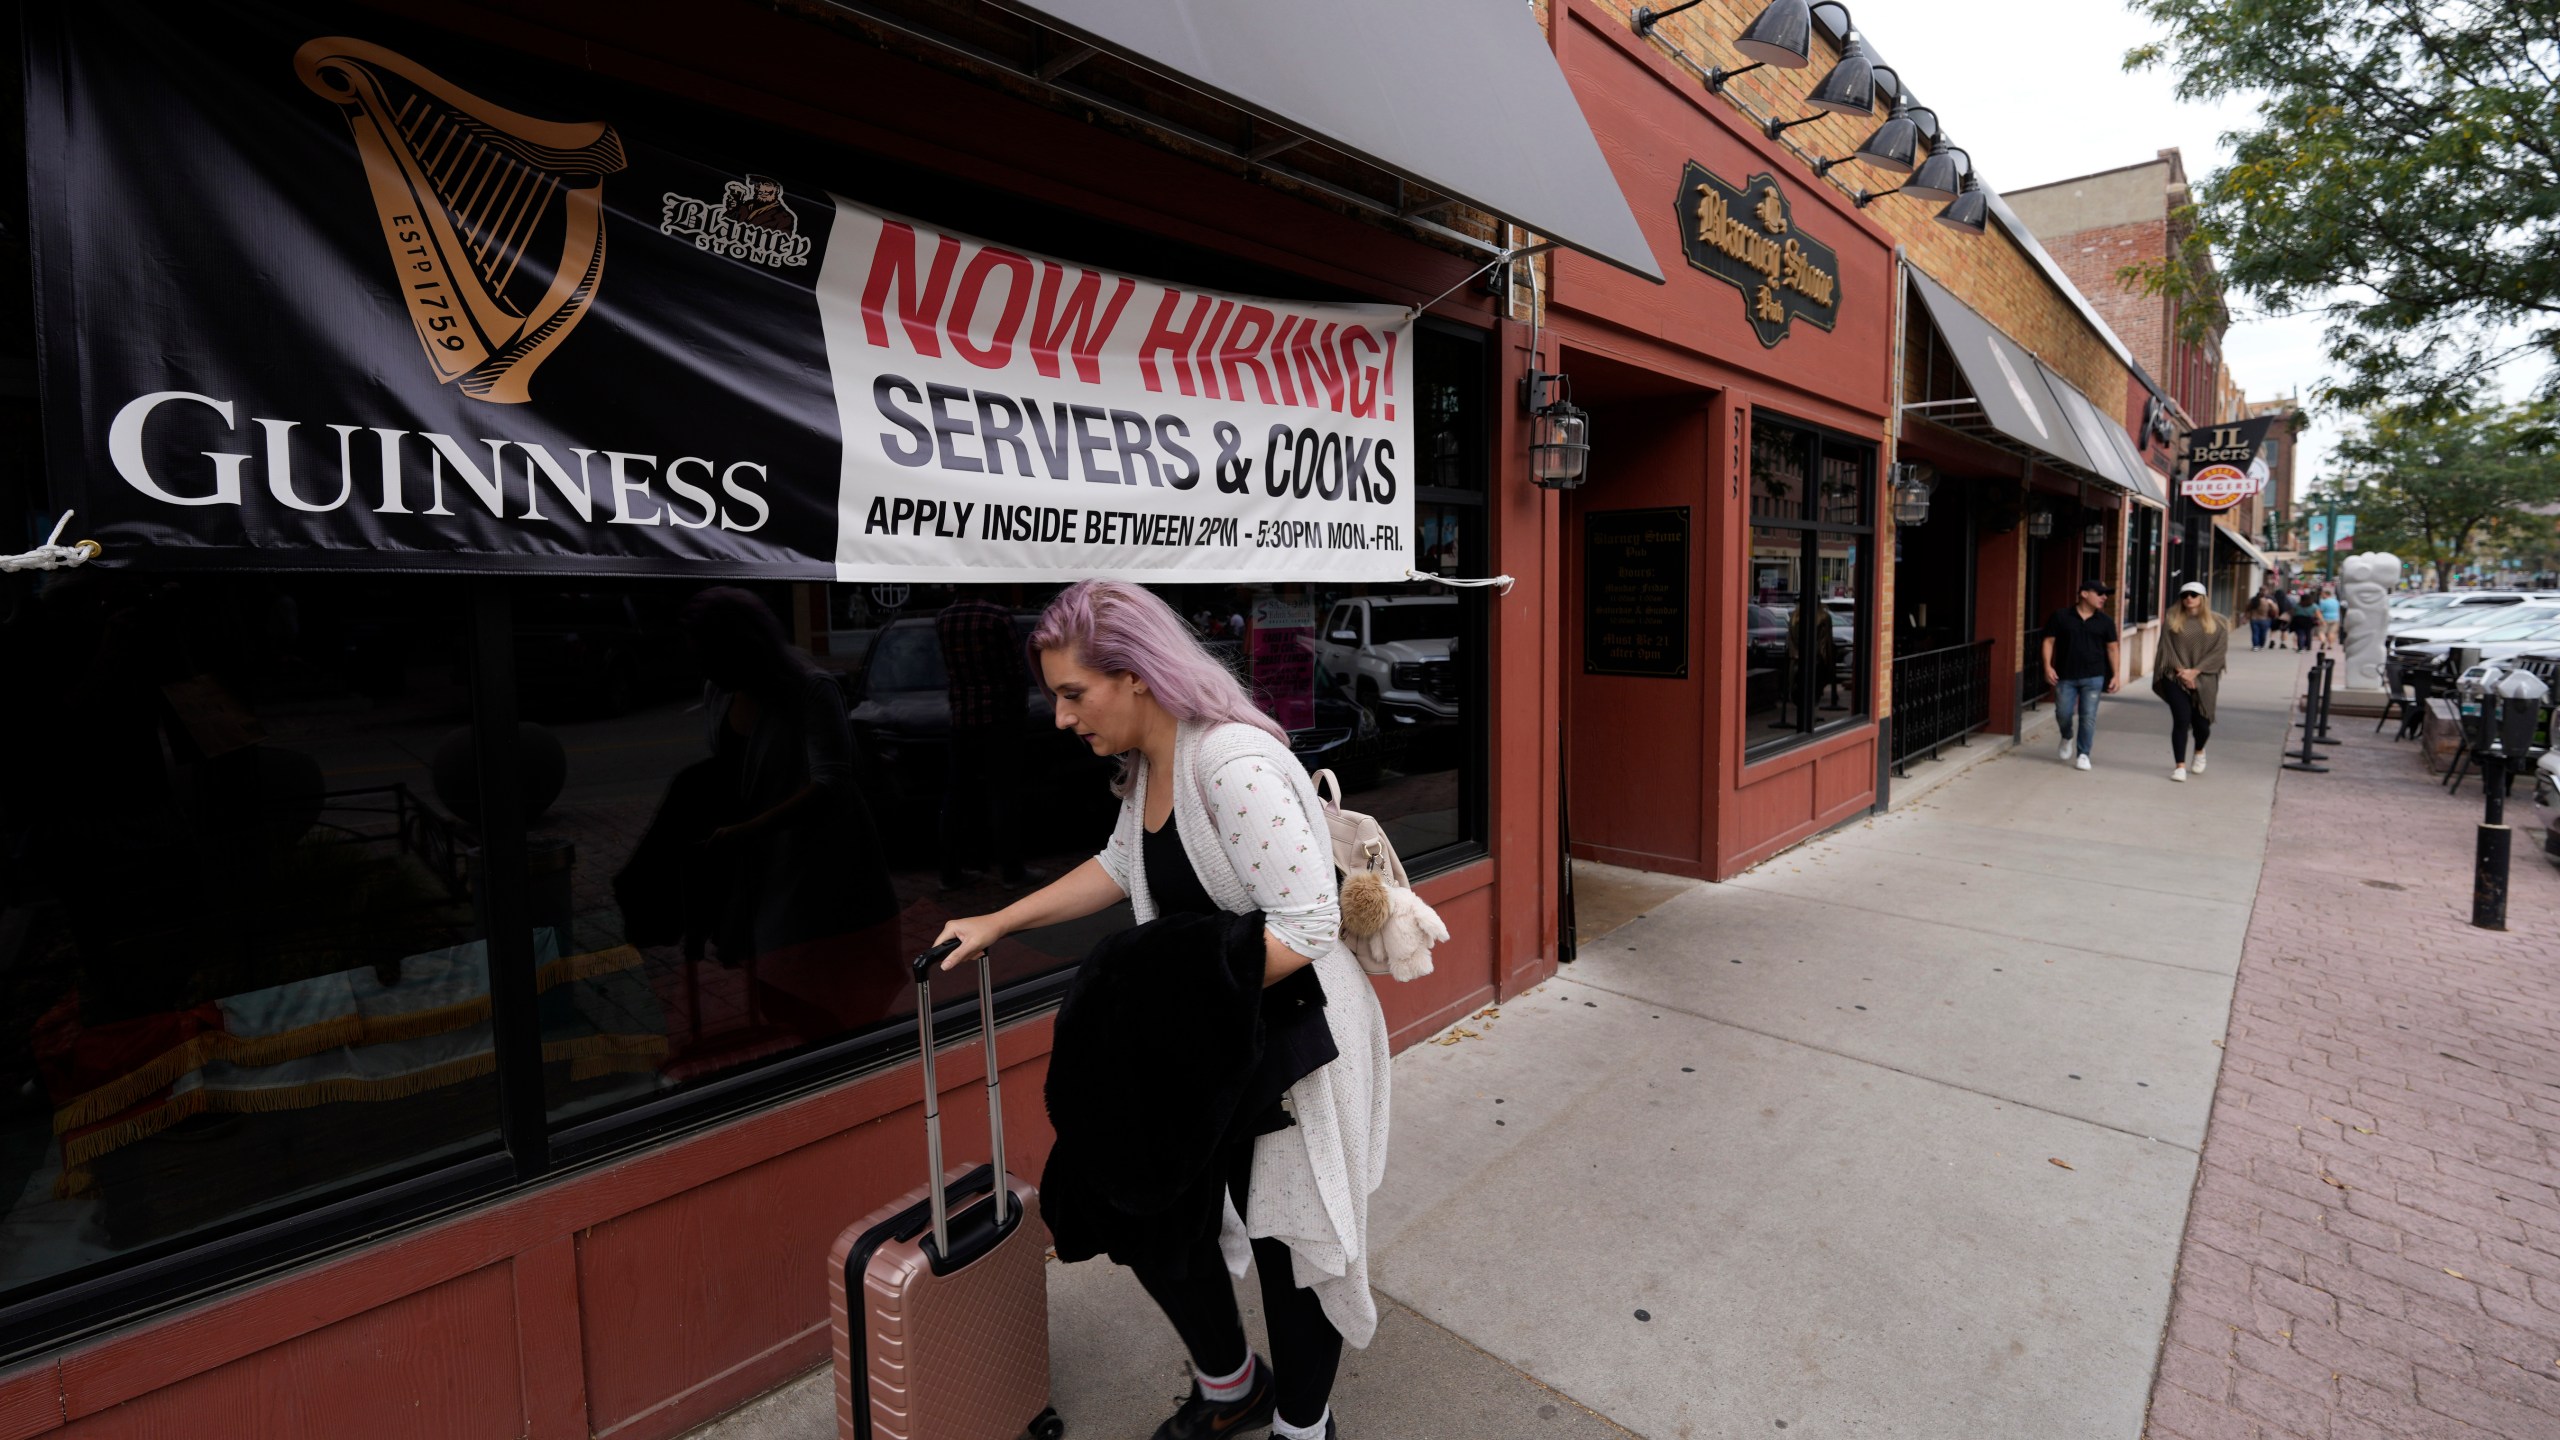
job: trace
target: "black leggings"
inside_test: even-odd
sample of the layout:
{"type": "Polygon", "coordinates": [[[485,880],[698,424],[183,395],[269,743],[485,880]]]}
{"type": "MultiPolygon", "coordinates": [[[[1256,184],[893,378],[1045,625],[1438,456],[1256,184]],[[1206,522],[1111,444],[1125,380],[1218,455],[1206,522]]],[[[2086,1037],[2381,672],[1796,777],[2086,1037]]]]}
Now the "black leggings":
{"type": "MultiPolygon", "coordinates": [[[[1297,1426],[1309,1426],[1325,1414],[1343,1343],[1313,1291],[1295,1285],[1291,1251],[1281,1241],[1257,1237],[1251,1243],[1269,1337],[1280,1419],[1297,1426]]],[[[1229,1375],[1241,1368],[1250,1353],[1223,1256],[1212,1232],[1174,1275],[1152,1266],[1134,1267],[1137,1278],[1171,1321],[1200,1374],[1229,1375]]],[[[1230,1193],[1240,1214],[1244,1213],[1254,1148],[1250,1136],[1227,1154],[1230,1193]]]]}
{"type": "Polygon", "coordinates": [[[2173,681],[2166,688],[2165,698],[2172,713],[2172,735],[2173,757],[2177,764],[2184,765],[2187,759],[2189,735],[2192,728],[2195,749],[2200,752],[2209,744],[2211,722],[2198,705],[2195,695],[2184,686],[2173,681]]]}

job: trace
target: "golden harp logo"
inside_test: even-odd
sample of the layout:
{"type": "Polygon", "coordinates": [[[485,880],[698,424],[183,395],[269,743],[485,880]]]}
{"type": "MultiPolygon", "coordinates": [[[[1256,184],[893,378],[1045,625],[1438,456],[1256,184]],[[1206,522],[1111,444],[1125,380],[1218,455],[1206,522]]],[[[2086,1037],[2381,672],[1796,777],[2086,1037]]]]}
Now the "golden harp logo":
{"type": "Polygon", "coordinates": [[[341,106],[350,124],[409,316],[438,380],[484,402],[523,403],[535,371],[576,325],[598,293],[605,259],[602,178],[627,166],[619,136],[610,124],[549,122],[513,112],[460,89],[401,55],[359,40],[328,36],[303,45],[295,54],[295,71],[312,90],[341,106]]]}

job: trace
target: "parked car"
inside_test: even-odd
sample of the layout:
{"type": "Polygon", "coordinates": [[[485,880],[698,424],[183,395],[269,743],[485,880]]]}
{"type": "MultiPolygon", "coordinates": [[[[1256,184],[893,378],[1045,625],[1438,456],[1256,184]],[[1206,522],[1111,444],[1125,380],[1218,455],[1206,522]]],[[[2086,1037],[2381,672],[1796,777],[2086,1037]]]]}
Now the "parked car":
{"type": "Polygon", "coordinates": [[[2478,611],[2499,609],[2523,603],[2529,598],[2525,592],[2505,591],[2437,592],[2395,599],[2392,603],[2387,625],[2394,632],[2430,626],[2478,611]]]}
{"type": "MultiPolygon", "coordinates": [[[[949,682],[932,614],[903,617],[879,629],[860,666],[849,675],[850,720],[864,777],[876,806],[914,818],[925,803],[937,802],[946,781],[951,720],[949,682]]],[[[1101,795],[1111,762],[1094,756],[1083,742],[1056,727],[1053,700],[1033,677],[1027,678],[1022,699],[1024,783],[1041,787],[1084,788],[1101,795]]],[[[1036,615],[1015,615],[1016,633],[1027,643],[1036,615]]]]}
{"type": "Polygon", "coordinates": [[[1362,596],[1337,602],[1319,627],[1313,644],[1317,660],[1331,675],[1350,684],[1354,701],[1372,714],[1382,728],[1414,728],[1454,723],[1460,716],[1459,678],[1451,657],[1461,616],[1456,598],[1445,596],[1362,596]]]}
{"type": "MultiPolygon", "coordinates": [[[[2405,662],[2439,665],[2459,655],[2468,664],[2538,654],[2560,645],[2560,613],[2541,613],[2509,623],[2488,626],[2447,641],[2399,645],[2394,654],[2405,662]]],[[[2560,607],[2537,607],[2533,610],[2549,612],[2560,607]]]]}
{"type": "Polygon", "coordinates": [[[1330,768],[1334,772],[1346,795],[1374,787],[1381,779],[1384,747],[1379,723],[1371,711],[1342,696],[1338,683],[1319,666],[1316,677],[1313,723],[1288,731],[1292,752],[1310,773],[1330,768]]]}
{"type": "Polygon", "coordinates": [[[2389,642],[2395,654],[2412,647],[2459,641],[2490,629],[2519,622],[2529,617],[2560,616],[2560,597],[2524,597],[2500,606],[2463,607],[2392,635],[2389,642]]]}

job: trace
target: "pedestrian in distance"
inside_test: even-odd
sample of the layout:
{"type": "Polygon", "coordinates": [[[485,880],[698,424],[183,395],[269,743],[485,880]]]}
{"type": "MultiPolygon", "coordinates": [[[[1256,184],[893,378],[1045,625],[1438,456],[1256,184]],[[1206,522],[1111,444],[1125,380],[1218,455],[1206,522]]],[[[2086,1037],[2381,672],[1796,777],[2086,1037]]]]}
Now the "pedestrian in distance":
{"type": "Polygon", "coordinates": [[[2321,648],[2333,650],[2340,647],[2339,625],[2341,610],[2333,585],[2325,583],[2321,586],[2317,604],[2318,626],[2318,642],[2321,648]]]}
{"type": "Polygon", "coordinates": [[[2297,652],[2312,650],[2314,637],[2318,627],[2318,605],[2316,596],[2306,587],[2292,598],[2289,621],[2297,652]]]}
{"type": "Polygon", "coordinates": [[[2274,595],[2270,592],[2260,594],[2251,603],[2249,614],[2253,651],[2261,651],[2267,648],[2270,626],[2277,613],[2277,607],[2274,595]]]}
{"type": "MultiPolygon", "coordinates": [[[[1269,1430],[1279,1440],[1333,1440],[1329,1399],[1344,1342],[1366,1346],[1377,1321],[1367,1277],[1367,1201],[1384,1174],[1389,1078],[1383,1010],[1341,933],[1341,903],[1322,800],[1280,728],[1164,601],[1133,583],[1087,579],[1063,590],[1036,624],[1029,642],[1061,729],[1072,731],[1096,754],[1119,758],[1120,822],[1100,854],[998,913],[950,920],[939,938],[960,942],[943,968],[969,963],[1010,933],[1084,918],[1129,899],[1141,927],[1162,917],[1262,915],[1262,1052],[1240,1079],[1243,1102],[1211,1146],[1202,1210],[1150,1217],[1145,1234],[1101,1250],[1131,1268],[1187,1347],[1196,1383],[1154,1440],[1192,1440],[1269,1430]],[[1254,1355],[1240,1320],[1222,1240],[1251,1249],[1272,1357],[1254,1355]]],[[[1202,1136],[1159,1136],[1135,1115],[1117,1144],[1202,1148],[1202,1136]]],[[[1051,1214],[1062,1260],[1073,1260],[1066,1233],[1051,1214]]],[[[1056,1195],[1044,1175],[1044,1213],[1056,1195]]]]}
{"type": "Polygon", "coordinates": [[[2045,676],[2053,687],[2060,742],[2057,757],[2084,771],[2090,769],[2100,692],[2114,693],[2121,688],[2120,635],[2115,621],[2104,611],[2113,590],[2102,580],[2090,579],[2081,585],[2074,604],[2054,611],[2043,630],[2041,648],[2045,676]]]}
{"type": "Polygon", "coordinates": [[[2231,626],[2210,609],[2204,584],[2192,580],[2181,587],[2178,603],[2164,619],[2155,660],[2152,688],[2169,706],[2172,719],[2173,781],[2184,783],[2191,772],[2203,774],[2207,767],[2206,751],[2215,712],[2219,680],[2225,671],[2231,626]],[[2190,736],[2193,742],[2192,767],[2189,760],[2190,736]]]}

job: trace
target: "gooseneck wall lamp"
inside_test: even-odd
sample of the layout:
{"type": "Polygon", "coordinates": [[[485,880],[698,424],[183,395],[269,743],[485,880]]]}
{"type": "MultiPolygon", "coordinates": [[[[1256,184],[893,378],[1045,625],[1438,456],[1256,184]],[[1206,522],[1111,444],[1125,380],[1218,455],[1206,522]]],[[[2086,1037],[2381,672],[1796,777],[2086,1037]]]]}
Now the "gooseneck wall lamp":
{"type": "Polygon", "coordinates": [[[1776,140],[1788,129],[1822,119],[1824,114],[1871,115],[1876,97],[1873,56],[1863,40],[1851,32],[1839,60],[1805,99],[1816,113],[1793,120],[1768,119],[1764,128],[1769,137],[1776,140]]]}
{"type": "Polygon", "coordinates": [[[1987,228],[1991,195],[1969,171],[1964,178],[1960,194],[1934,218],[1940,224],[1970,235],[1981,235],[1987,228]]]}
{"type": "Polygon", "coordinates": [[[1872,192],[1862,189],[1853,193],[1853,202],[1861,209],[1888,195],[1903,194],[1921,200],[1943,203],[1953,202],[1958,198],[1971,169],[1969,154],[1960,147],[1945,143],[1942,135],[1940,144],[1933,146],[1928,157],[1905,183],[1892,189],[1872,192]]]}
{"type": "Polygon", "coordinates": [[[2048,538],[2054,533],[2056,518],[2052,507],[2039,505],[2030,512],[2026,526],[2029,537],[2040,540],[2048,538]]]}
{"type": "Polygon", "coordinates": [[[1586,478],[1589,452],[1589,416],[1571,402],[1571,379],[1565,375],[1534,370],[1523,376],[1523,397],[1531,418],[1530,454],[1532,479],[1542,488],[1562,490],[1579,488],[1586,478]]]}
{"type": "MultiPolygon", "coordinates": [[[[1814,12],[1829,8],[1839,19],[1828,31],[1842,37],[1840,57],[1802,102],[1813,112],[1791,119],[1769,116],[1760,125],[1770,139],[1831,114],[1870,116],[1879,98],[1890,100],[1889,114],[1850,155],[1808,159],[1817,177],[1853,160],[1907,179],[1894,189],[1850,191],[1860,208],[1888,195],[1901,194],[1944,206],[1934,218],[1951,229],[1976,236],[1986,231],[1993,197],[1977,178],[1969,153],[1947,141],[1934,110],[1917,103],[1895,69],[1879,62],[1840,0],[1770,0],[1732,44],[1751,63],[1731,68],[1707,68],[1674,45],[1671,49],[1700,73],[1708,91],[1722,93],[1727,81],[1757,68],[1802,69],[1811,63],[1814,12]]],[[[1703,0],[1684,0],[1661,10],[1641,5],[1633,14],[1638,35],[1651,35],[1659,22],[1695,7],[1703,0]]]]}
{"type": "Polygon", "coordinates": [[[1917,152],[1924,137],[1920,117],[1926,115],[1933,131],[1936,118],[1934,112],[1912,102],[1906,93],[1896,100],[1887,119],[1872,132],[1850,157],[1874,167],[1898,174],[1910,174],[1914,171],[1917,152]]]}

